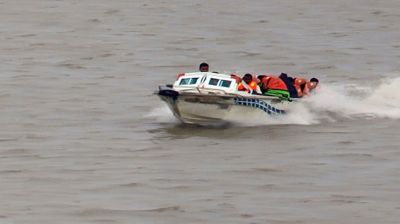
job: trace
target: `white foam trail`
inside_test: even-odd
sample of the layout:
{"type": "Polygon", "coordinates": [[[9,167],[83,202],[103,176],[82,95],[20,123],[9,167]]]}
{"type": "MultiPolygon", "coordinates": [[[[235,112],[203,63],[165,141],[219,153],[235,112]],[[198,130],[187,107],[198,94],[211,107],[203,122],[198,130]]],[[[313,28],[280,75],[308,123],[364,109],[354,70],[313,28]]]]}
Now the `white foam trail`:
{"type": "Polygon", "coordinates": [[[315,119],[319,119],[323,116],[329,114],[331,119],[335,119],[335,117],[352,118],[383,118],[400,119],[400,78],[388,80],[388,79],[383,80],[381,84],[375,88],[373,87],[366,87],[354,85],[339,86],[337,85],[323,85],[317,94],[304,100],[312,112],[316,115],[315,119]]]}
{"type": "Polygon", "coordinates": [[[378,104],[386,106],[386,107],[400,109],[400,78],[397,78],[393,80],[387,80],[389,79],[384,80],[382,84],[366,99],[366,101],[372,104],[378,104]]]}
{"type": "Polygon", "coordinates": [[[163,123],[171,123],[178,122],[178,119],[176,119],[171,111],[168,107],[167,105],[161,105],[157,107],[152,109],[149,113],[145,114],[144,117],[147,118],[153,119],[158,122],[163,123]]]}

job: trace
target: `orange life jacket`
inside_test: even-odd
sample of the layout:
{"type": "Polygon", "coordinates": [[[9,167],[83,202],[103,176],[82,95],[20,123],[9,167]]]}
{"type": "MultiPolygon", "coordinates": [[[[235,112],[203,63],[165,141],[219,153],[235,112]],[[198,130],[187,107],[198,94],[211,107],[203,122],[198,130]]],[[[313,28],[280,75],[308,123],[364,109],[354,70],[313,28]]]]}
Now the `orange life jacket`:
{"type": "Polygon", "coordinates": [[[305,85],[305,87],[303,91],[303,95],[309,95],[311,91],[312,90],[316,88],[318,84],[317,84],[314,82],[307,81],[305,85]]]}
{"type": "Polygon", "coordinates": [[[294,80],[293,86],[295,87],[297,94],[298,97],[302,97],[304,94],[304,90],[306,86],[307,81],[306,80],[306,79],[298,77],[295,77],[294,80]]]}
{"type": "Polygon", "coordinates": [[[272,76],[263,75],[261,76],[259,76],[260,82],[261,83],[260,87],[262,92],[264,92],[268,90],[268,83],[271,77],[272,76]]]}
{"type": "MultiPolygon", "coordinates": [[[[252,90],[256,91],[257,89],[257,82],[253,81],[249,82],[251,83],[246,83],[251,89],[252,90]]],[[[245,87],[242,83],[243,82],[239,83],[238,88],[239,91],[245,91],[250,92],[250,90],[245,87]]]]}
{"type": "Polygon", "coordinates": [[[274,76],[265,76],[267,77],[263,77],[261,81],[262,82],[262,86],[264,90],[270,89],[277,90],[288,90],[288,89],[286,85],[283,81],[283,80],[278,77],[274,76]]]}

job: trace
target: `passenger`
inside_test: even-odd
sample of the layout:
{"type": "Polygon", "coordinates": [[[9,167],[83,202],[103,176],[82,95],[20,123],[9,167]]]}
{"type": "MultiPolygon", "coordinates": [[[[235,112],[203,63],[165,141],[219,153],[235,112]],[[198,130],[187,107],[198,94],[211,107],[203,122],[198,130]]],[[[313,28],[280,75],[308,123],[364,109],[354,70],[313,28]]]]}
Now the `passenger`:
{"type": "Polygon", "coordinates": [[[294,79],[291,77],[287,76],[287,74],[285,73],[281,73],[281,75],[279,77],[286,85],[288,91],[289,91],[291,99],[292,98],[298,98],[299,96],[297,94],[296,87],[295,89],[293,82],[294,84],[294,79]]]}
{"type": "Polygon", "coordinates": [[[298,77],[297,76],[294,80],[294,85],[295,87],[299,98],[310,94],[310,91],[316,88],[319,82],[319,80],[315,78],[311,78],[310,81],[307,81],[306,79],[298,77]]]}
{"type": "Polygon", "coordinates": [[[199,67],[199,71],[202,72],[208,72],[209,70],[209,65],[206,63],[204,62],[200,64],[199,67]]]}
{"type": "Polygon", "coordinates": [[[311,78],[310,81],[307,82],[304,89],[303,94],[304,95],[310,95],[311,92],[318,86],[319,82],[320,81],[316,78],[311,78]]]}
{"type": "Polygon", "coordinates": [[[281,96],[287,98],[300,98],[304,96],[309,95],[312,90],[316,88],[319,82],[318,79],[314,78],[310,79],[310,81],[306,81],[306,79],[299,77],[295,77],[295,78],[288,76],[284,73],[280,73],[282,74],[278,77],[271,75],[267,75],[257,76],[261,80],[260,85],[261,90],[264,95],[276,95],[281,96]]]}
{"type": "Polygon", "coordinates": [[[290,98],[290,94],[286,85],[284,81],[280,78],[276,76],[270,75],[266,76],[266,75],[262,76],[259,76],[261,88],[262,93],[265,95],[270,95],[279,96],[285,98],[290,98]]]}
{"type": "Polygon", "coordinates": [[[304,91],[307,81],[306,79],[299,77],[295,77],[293,82],[293,86],[295,87],[297,94],[297,95],[300,99],[304,94],[304,91]]]}
{"type": "Polygon", "coordinates": [[[253,94],[262,94],[261,90],[256,81],[254,81],[253,77],[251,74],[247,73],[242,78],[242,82],[239,83],[238,88],[239,91],[246,91],[253,94]]]}

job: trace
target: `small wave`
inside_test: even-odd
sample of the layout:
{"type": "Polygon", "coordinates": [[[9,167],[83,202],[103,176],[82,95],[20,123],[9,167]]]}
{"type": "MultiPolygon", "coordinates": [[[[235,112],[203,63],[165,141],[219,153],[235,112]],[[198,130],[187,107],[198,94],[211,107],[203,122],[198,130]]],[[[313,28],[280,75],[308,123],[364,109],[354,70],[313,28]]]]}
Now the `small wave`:
{"type": "Polygon", "coordinates": [[[184,211],[179,207],[181,206],[168,206],[164,207],[149,208],[135,209],[118,209],[100,208],[96,208],[86,209],[78,212],[77,215],[80,216],[99,216],[104,215],[102,216],[118,215],[122,215],[133,214],[141,212],[154,212],[158,213],[169,212],[180,212],[184,211]]]}

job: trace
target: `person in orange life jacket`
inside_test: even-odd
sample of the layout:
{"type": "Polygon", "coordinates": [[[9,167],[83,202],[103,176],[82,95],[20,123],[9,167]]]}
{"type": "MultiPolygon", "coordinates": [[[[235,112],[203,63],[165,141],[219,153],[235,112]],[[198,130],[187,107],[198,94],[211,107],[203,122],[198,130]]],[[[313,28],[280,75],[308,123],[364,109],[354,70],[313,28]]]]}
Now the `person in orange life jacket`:
{"type": "Polygon", "coordinates": [[[294,88],[295,87],[297,94],[297,95],[299,98],[303,96],[303,92],[307,82],[307,80],[303,78],[299,77],[294,77],[293,84],[294,88]]]}
{"type": "Polygon", "coordinates": [[[319,82],[320,81],[316,78],[311,78],[310,81],[307,82],[304,88],[303,92],[303,96],[310,95],[311,92],[318,86],[319,82]]]}
{"type": "Polygon", "coordinates": [[[265,76],[267,75],[262,75],[264,76],[259,76],[260,81],[261,85],[261,90],[264,92],[271,89],[272,90],[287,90],[287,86],[286,85],[279,77],[271,75],[265,76]]]}
{"type": "Polygon", "coordinates": [[[202,72],[208,72],[209,70],[209,65],[206,63],[204,62],[200,64],[199,67],[199,71],[202,72]]]}
{"type": "Polygon", "coordinates": [[[253,80],[253,76],[251,74],[247,73],[242,77],[242,81],[243,82],[239,83],[238,88],[239,91],[246,91],[253,94],[261,94],[261,91],[259,86],[258,86],[257,82],[253,80]]]}
{"type": "Polygon", "coordinates": [[[293,84],[296,89],[299,98],[310,94],[311,90],[315,89],[317,86],[319,82],[320,81],[316,78],[311,78],[310,81],[307,81],[306,79],[298,77],[296,77],[294,78],[294,82],[293,84]]]}
{"type": "Polygon", "coordinates": [[[278,77],[286,84],[287,89],[289,92],[291,98],[298,98],[299,96],[297,94],[296,87],[295,89],[293,82],[294,84],[294,80],[291,76],[290,78],[286,73],[280,73],[282,74],[278,77]]]}
{"type": "Polygon", "coordinates": [[[268,90],[268,85],[270,80],[272,76],[270,75],[260,75],[256,78],[258,78],[258,80],[260,80],[259,84],[261,92],[264,93],[268,90]]]}

